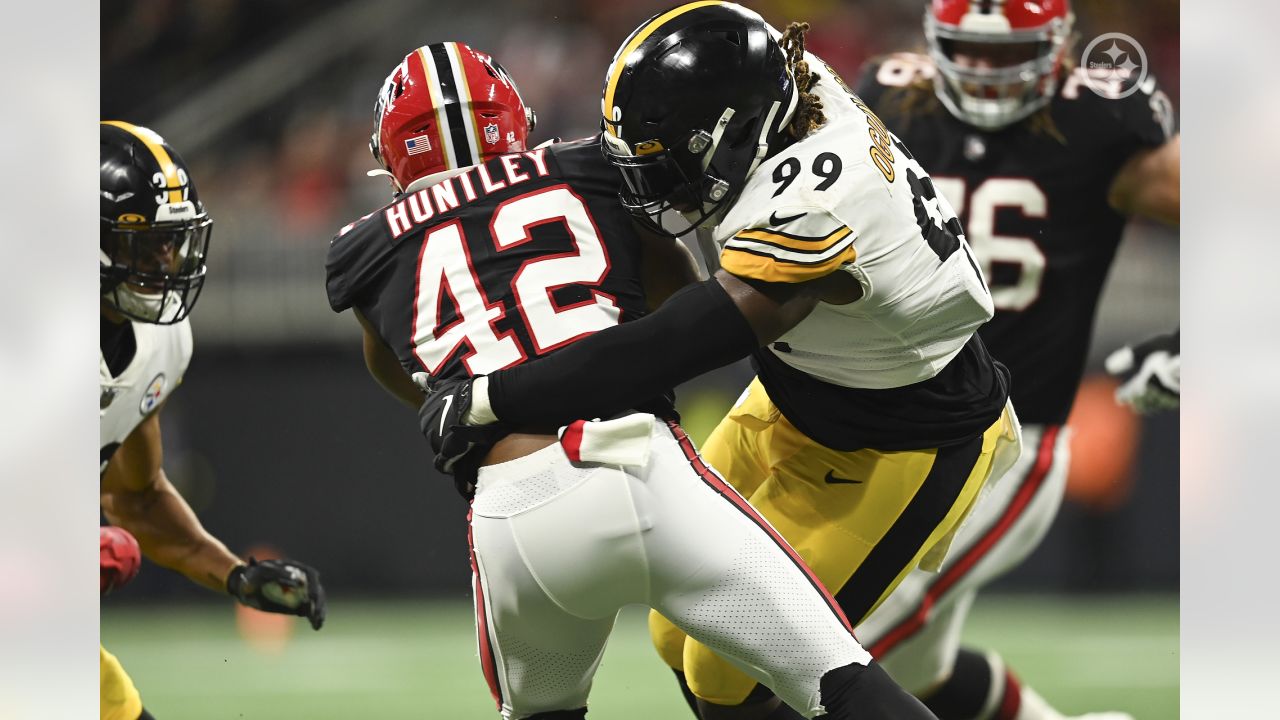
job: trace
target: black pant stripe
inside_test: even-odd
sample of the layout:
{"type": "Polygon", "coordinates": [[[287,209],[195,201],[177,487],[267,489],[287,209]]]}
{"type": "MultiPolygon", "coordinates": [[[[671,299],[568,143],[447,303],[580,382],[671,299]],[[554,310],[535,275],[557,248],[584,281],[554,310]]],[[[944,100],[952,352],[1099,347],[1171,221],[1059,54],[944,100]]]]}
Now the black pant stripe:
{"type": "Polygon", "coordinates": [[[940,448],[928,474],[915,495],[893,524],[835,596],[848,617],[857,625],[862,622],[885,590],[918,553],[933,531],[945,518],[957,501],[981,453],[983,438],[980,434],[966,443],[940,448]]]}

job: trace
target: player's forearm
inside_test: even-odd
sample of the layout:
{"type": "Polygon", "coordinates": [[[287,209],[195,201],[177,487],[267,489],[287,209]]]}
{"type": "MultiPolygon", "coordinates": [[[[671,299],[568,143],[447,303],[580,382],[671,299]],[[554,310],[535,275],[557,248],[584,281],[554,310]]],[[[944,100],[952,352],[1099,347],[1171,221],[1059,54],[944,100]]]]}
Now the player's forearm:
{"type": "Polygon", "coordinates": [[[500,420],[513,425],[561,425],[577,419],[611,415],[635,407],[682,382],[748,355],[762,343],[750,323],[723,288],[715,280],[690,286],[676,294],[657,311],[645,318],[603,330],[547,357],[490,375],[488,390],[489,405],[500,420]]]}
{"type": "Polygon", "coordinates": [[[1117,174],[1109,193],[1109,201],[1113,208],[1125,215],[1145,217],[1174,227],[1180,223],[1180,137],[1176,136],[1160,148],[1140,153],[1128,161],[1117,174]]]}
{"type": "Polygon", "coordinates": [[[127,530],[137,538],[143,554],[157,564],[182,573],[194,582],[217,592],[225,592],[228,573],[242,561],[204,529],[190,507],[162,473],[160,477],[144,489],[136,492],[115,492],[103,497],[103,511],[111,522],[127,530]]]}

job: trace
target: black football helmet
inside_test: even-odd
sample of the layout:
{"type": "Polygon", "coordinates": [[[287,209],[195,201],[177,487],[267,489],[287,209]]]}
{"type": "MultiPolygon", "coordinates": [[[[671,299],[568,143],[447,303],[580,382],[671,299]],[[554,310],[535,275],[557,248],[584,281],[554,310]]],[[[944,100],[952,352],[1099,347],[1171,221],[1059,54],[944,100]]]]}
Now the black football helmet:
{"type": "Polygon", "coordinates": [[[174,324],[186,318],[197,300],[205,281],[205,263],[212,222],[200,201],[185,162],[159,135],[149,129],[118,121],[100,122],[100,290],[105,301],[122,314],[137,321],[158,324],[174,324]]]}
{"type": "Polygon", "coordinates": [[[794,79],[772,30],[757,13],[730,2],[692,2],[650,18],[626,39],[608,68],[602,101],[603,153],[622,174],[621,204],[652,229],[671,236],[659,222],[663,212],[672,208],[683,213],[690,224],[678,236],[704,223],[734,199],[759,163],[784,143],[781,132],[790,121],[798,99],[794,79]]]}

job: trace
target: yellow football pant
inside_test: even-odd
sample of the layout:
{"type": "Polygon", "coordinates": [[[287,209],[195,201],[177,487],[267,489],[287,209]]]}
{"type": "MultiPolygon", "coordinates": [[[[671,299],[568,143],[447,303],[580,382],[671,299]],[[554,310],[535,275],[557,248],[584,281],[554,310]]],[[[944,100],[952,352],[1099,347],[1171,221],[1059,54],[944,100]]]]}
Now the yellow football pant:
{"type": "MultiPolygon", "coordinates": [[[[835,596],[853,627],[874,610],[914,567],[937,570],[962,520],[966,517],[991,472],[998,439],[1017,441],[1016,423],[1008,410],[978,439],[956,446],[927,450],[884,452],[868,449],[844,453],[815,443],[790,424],[773,404],[757,378],[749,387],[742,401],[723,419],[701,449],[702,457],[732,484],[793,546],[835,596]]],[[[741,704],[756,682],[683,632],[654,611],[648,618],[652,641],[667,665],[684,671],[691,690],[702,699],[721,705],[741,704]]]]}
{"type": "Polygon", "coordinates": [[[137,720],[143,709],[139,693],[116,657],[100,646],[100,710],[101,720],[137,720]]]}

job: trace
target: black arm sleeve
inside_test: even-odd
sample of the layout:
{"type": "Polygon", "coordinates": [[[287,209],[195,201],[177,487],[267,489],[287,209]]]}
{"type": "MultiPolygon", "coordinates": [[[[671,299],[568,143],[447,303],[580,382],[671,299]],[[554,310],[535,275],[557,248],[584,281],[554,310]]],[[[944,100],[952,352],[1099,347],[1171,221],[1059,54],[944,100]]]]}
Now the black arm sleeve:
{"type": "Polygon", "coordinates": [[[722,286],[714,278],[678,291],[654,313],[635,321],[608,328],[542,358],[491,374],[488,393],[492,408],[500,421],[512,425],[563,425],[578,419],[609,416],[632,408],[689,379],[747,356],[759,346],[753,329],[722,286]]]}

